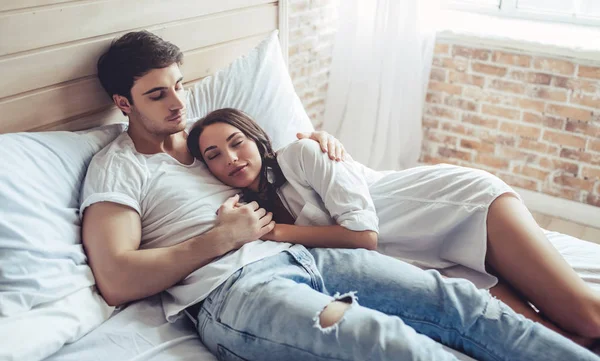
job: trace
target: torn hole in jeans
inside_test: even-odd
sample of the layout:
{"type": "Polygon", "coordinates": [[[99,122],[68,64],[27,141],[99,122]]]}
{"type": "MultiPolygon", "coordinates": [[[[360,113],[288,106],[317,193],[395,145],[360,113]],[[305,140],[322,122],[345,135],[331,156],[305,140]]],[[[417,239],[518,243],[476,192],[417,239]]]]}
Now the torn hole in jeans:
{"type": "Polygon", "coordinates": [[[333,300],[326,306],[322,309],[318,311],[313,319],[314,323],[314,327],[318,329],[324,333],[324,334],[328,334],[335,331],[337,337],[339,333],[339,324],[344,320],[346,312],[353,306],[358,303],[358,298],[355,291],[351,291],[343,294],[337,293],[333,296],[333,300]],[[350,308],[346,309],[343,315],[330,326],[324,327],[321,324],[321,318],[322,314],[326,311],[327,307],[337,301],[349,304],[350,308]]]}

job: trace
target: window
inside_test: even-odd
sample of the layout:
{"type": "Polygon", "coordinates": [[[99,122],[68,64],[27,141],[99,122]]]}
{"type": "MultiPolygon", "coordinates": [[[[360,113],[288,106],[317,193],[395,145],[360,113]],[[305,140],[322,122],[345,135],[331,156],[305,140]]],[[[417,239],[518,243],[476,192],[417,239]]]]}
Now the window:
{"type": "Polygon", "coordinates": [[[515,17],[545,21],[566,22],[592,26],[600,26],[600,0],[444,0],[448,8],[452,9],[475,12],[479,12],[501,16],[515,17]]]}

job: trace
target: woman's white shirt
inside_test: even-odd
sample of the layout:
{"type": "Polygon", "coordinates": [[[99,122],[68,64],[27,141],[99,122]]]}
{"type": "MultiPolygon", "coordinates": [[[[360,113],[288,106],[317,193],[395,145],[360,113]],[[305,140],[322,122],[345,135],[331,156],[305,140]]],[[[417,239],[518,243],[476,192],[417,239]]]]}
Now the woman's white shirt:
{"type": "Polygon", "coordinates": [[[280,188],[279,192],[284,204],[296,219],[295,225],[309,225],[318,226],[338,224],[352,231],[362,231],[369,230],[377,232],[379,222],[374,205],[369,192],[368,178],[365,174],[365,167],[351,160],[339,162],[330,160],[327,154],[322,152],[318,143],[311,140],[299,140],[279,150],[277,154],[277,160],[287,180],[286,184],[280,188]]]}

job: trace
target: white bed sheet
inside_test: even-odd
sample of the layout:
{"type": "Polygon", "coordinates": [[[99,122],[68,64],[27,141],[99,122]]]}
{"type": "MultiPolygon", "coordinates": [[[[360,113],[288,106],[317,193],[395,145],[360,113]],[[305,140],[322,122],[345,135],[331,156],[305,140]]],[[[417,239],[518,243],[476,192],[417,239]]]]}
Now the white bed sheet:
{"type": "MultiPolygon", "coordinates": [[[[191,321],[185,317],[172,324],[166,323],[159,296],[155,296],[131,304],[121,310],[115,312],[108,321],[75,343],[67,345],[46,361],[103,361],[107,360],[124,361],[192,361],[214,361],[218,360],[201,344],[191,321]]],[[[582,278],[593,288],[600,292],[600,245],[584,241],[559,233],[546,231],[547,237],[582,278]]],[[[473,359],[454,351],[462,361],[472,361],[473,359]]],[[[461,276],[456,271],[452,276],[461,276]]]]}

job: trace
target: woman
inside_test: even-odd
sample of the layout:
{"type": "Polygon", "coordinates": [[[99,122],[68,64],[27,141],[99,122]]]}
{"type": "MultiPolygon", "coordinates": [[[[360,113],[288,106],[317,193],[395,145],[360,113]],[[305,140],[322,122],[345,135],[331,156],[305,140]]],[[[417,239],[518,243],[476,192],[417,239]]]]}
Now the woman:
{"type": "Polygon", "coordinates": [[[276,226],[266,239],[300,244],[310,247],[360,248],[375,249],[378,244],[404,259],[428,268],[443,268],[458,265],[471,269],[477,283],[485,288],[494,286],[497,277],[505,281],[492,288],[491,292],[518,312],[553,329],[579,343],[589,347],[600,337],[600,296],[588,287],[554,249],[515,192],[498,178],[484,171],[446,165],[421,167],[397,172],[375,172],[353,161],[339,163],[329,162],[311,142],[296,142],[275,153],[266,134],[253,120],[243,113],[234,109],[222,109],[209,114],[192,128],[188,137],[188,148],[196,158],[203,161],[217,178],[226,184],[243,189],[246,200],[256,200],[264,208],[273,211],[276,226]],[[546,318],[541,317],[527,302],[532,302],[546,318]],[[565,312],[565,305],[571,305],[569,312],[565,312]],[[493,270],[493,277],[487,269],[493,270]]]}

